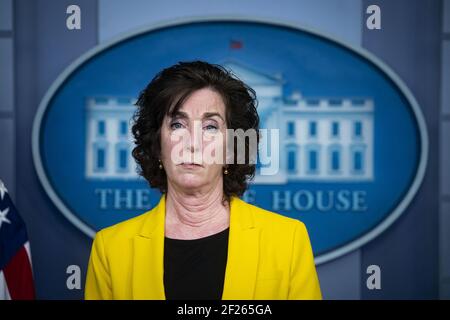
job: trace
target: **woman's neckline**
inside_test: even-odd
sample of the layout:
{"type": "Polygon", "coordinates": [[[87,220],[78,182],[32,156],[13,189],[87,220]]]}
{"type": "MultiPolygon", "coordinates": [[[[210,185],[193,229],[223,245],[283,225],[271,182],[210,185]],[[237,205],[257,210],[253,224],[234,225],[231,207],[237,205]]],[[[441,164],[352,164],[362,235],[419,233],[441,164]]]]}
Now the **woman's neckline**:
{"type": "Polygon", "coordinates": [[[209,235],[205,237],[193,239],[180,239],[170,238],[166,236],[165,235],[165,240],[172,242],[183,243],[189,243],[200,242],[213,239],[214,238],[219,237],[228,233],[229,231],[229,227],[227,227],[227,228],[217,233],[209,235]]]}

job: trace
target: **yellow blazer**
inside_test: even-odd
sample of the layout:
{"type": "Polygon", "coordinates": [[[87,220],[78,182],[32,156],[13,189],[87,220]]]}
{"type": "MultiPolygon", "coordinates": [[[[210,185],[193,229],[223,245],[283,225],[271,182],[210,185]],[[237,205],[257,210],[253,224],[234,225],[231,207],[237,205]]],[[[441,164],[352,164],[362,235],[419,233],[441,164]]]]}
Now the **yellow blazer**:
{"type": "MultiPolygon", "coordinates": [[[[230,204],[230,224],[228,252],[222,300],[261,299],[322,299],[309,238],[304,224],[300,221],[271,212],[247,203],[236,197],[232,197],[230,204]]],[[[97,233],[93,243],[88,269],[85,290],[85,299],[166,299],[163,280],[163,258],[165,227],[165,196],[162,196],[157,206],[144,214],[102,230],[97,233]]]]}

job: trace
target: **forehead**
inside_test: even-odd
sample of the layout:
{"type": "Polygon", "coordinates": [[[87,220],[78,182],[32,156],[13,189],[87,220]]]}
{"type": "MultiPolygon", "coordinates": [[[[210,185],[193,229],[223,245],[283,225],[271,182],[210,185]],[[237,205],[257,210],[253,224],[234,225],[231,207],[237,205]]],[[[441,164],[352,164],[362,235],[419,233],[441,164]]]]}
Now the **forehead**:
{"type": "Polygon", "coordinates": [[[216,112],[224,116],[225,110],[225,106],[222,98],[218,92],[208,88],[204,88],[199,90],[194,91],[184,102],[181,106],[180,110],[192,116],[201,115],[206,112],[216,112]]]}

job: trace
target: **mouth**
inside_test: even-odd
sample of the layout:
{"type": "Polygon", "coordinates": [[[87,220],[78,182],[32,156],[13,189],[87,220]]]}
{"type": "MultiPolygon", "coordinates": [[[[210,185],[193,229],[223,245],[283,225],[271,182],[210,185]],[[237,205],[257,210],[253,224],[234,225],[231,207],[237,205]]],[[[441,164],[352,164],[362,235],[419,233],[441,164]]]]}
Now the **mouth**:
{"type": "Polygon", "coordinates": [[[203,165],[196,163],[189,162],[185,162],[178,165],[181,166],[185,168],[199,168],[203,167],[203,165]]]}

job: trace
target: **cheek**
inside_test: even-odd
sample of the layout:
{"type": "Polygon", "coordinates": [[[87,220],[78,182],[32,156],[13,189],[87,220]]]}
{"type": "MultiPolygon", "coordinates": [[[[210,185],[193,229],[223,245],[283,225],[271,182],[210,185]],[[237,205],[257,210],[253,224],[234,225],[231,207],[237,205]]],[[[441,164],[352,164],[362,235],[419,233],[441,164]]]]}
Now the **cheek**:
{"type": "Polygon", "coordinates": [[[168,130],[163,130],[161,133],[160,139],[161,143],[161,154],[165,161],[170,160],[170,157],[171,151],[173,147],[169,132],[166,131],[168,130]]]}
{"type": "Polygon", "coordinates": [[[187,130],[181,129],[175,131],[167,130],[167,129],[161,132],[161,150],[162,156],[166,165],[167,166],[175,163],[179,163],[183,157],[183,153],[185,150],[185,146],[187,142],[183,139],[190,133],[187,130]]]}
{"type": "Polygon", "coordinates": [[[208,137],[210,138],[205,138],[203,142],[204,150],[205,148],[216,149],[223,148],[224,142],[220,137],[208,137]]]}
{"type": "Polygon", "coordinates": [[[211,155],[215,157],[217,157],[217,153],[222,155],[222,158],[225,158],[226,147],[226,143],[223,136],[224,135],[220,136],[209,137],[203,140],[203,148],[205,155],[211,155]]]}

